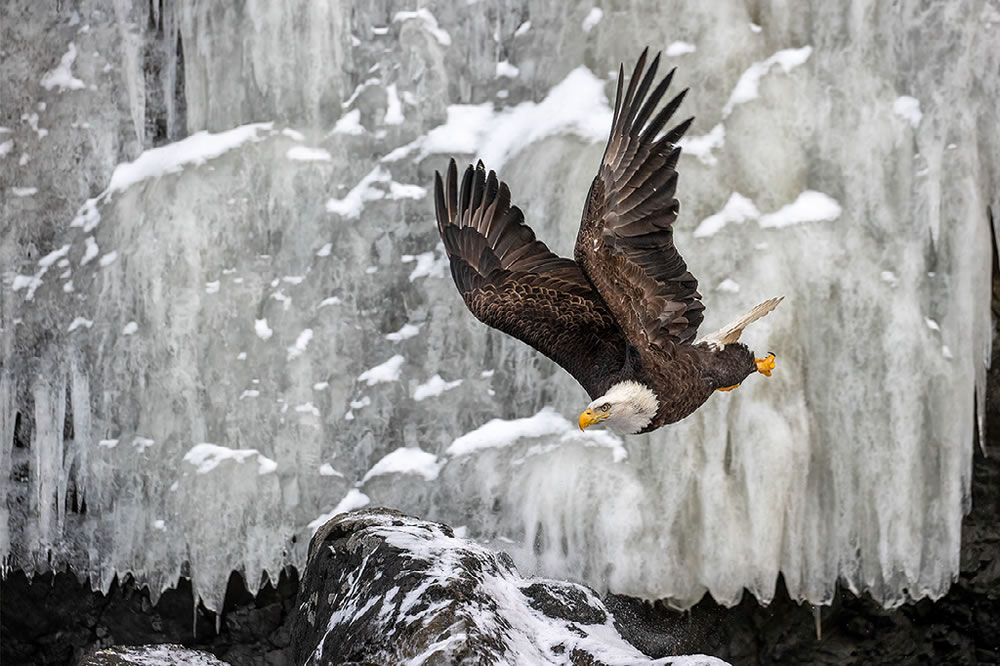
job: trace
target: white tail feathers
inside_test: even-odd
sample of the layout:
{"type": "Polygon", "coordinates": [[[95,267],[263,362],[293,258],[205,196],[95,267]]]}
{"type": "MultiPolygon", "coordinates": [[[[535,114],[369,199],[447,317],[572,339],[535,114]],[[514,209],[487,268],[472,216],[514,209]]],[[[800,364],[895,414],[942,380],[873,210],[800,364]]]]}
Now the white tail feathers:
{"type": "Polygon", "coordinates": [[[784,297],[782,296],[765,301],[754,307],[738,319],[715,332],[700,338],[695,344],[704,343],[717,351],[724,349],[726,345],[737,341],[745,328],[750,324],[766,315],[777,307],[784,297]]]}

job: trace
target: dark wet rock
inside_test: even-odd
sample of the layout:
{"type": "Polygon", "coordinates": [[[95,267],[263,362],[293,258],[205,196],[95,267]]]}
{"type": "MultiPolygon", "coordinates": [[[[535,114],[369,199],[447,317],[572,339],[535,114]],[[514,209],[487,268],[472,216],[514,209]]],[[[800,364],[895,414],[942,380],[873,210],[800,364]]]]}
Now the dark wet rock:
{"type": "Polygon", "coordinates": [[[79,666],[231,666],[208,653],[189,649],[179,645],[169,644],[133,646],[121,646],[96,650],[88,654],[79,662],[79,666]]]}
{"type": "MultiPolygon", "coordinates": [[[[622,639],[602,601],[589,588],[565,582],[523,578],[515,569],[510,558],[469,540],[456,537],[449,526],[417,519],[389,509],[367,509],[337,516],[317,531],[310,546],[310,555],[298,597],[299,612],[292,629],[295,662],[316,665],[349,663],[390,664],[408,662],[435,664],[470,663],[478,664],[545,663],[593,665],[650,663],[649,659],[622,639]]],[[[723,663],[711,657],[680,657],[655,662],[695,665],[723,663]]]]}

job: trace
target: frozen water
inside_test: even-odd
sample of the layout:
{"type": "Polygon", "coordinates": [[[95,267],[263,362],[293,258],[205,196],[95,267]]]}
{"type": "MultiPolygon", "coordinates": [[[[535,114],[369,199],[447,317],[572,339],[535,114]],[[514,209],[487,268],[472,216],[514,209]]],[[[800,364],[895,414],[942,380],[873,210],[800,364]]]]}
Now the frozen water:
{"type": "Polygon", "coordinates": [[[230,570],[276,574],[284,564],[303,565],[311,520],[373,502],[467,527],[470,536],[509,544],[522,571],[579,580],[597,587],[689,606],[707,590],[724,603],[736,603],[745,589],[767,601],[781,571],[794,598],[827,603],[838,579],[888,604],[943,593],[958,569],[958,546],[990,335],[990,238],[983,210],[997,204],[999,86],[995,28],[974,0],[932,0],[922,6],[812,3],[807,11],[772,1],[746,8],[688,1],[683,8],[614,5],[587,34],[581,28],[594,3],[565,7],[540,3],[434,3],[409,15],[332,3],[243,3],[239,9],[198,0],[168,2],[152,17],[147,3],[99,0],[79,8],[81,25],[68,27],[71,10],[12,0],[18,22],[1,21],[11,86],[0,116],[5,156],[0,174],[0,339],[0,550],[7,566],[34,572],[68,565],[105,590],[116,574],[133,571],[157,593],[186,570],[209,608],[220,608],[230,570]],[[604,148],[619,61],[682,40],[697,49],[677,61],[676,88],[691,86],[680,116],[697,115],[680,161],[678,245],[705,293],[708,332],[765,297],[786,295],[780,309],[745,333],[753,348],[778,352],[778,370],[711,401],[679,425],[623,441],[601,431],[580,433],[574,421],[588,399],[571,378],[518,341],[486,329],[467,312],[451,281],[435,227],[429,187],[451,155],[499,169],[539,237],[564,256],[571,253],[583,201],[604,148]],[[364,477],[399,447],[436,456],[437,479],[400,471],[364,477]],[[184,456],[206,441],[220,448],[216,469],[202,475],[184,456]],[[39,84],[49,72],[63,71],[86,87],[48,90],[39,84]],[[517,64],[517,78],[496,77],[501,62],[517,64]],[[919,124],[910,105],[897,109],[907,95],[919,95],[919,124]],[[433,396],[434,377],[461,384],[433,396]],[[752,205],[729,209],[735,192],[752,205]],[[52,30],[52,11],[67,19],[52,30]]]}

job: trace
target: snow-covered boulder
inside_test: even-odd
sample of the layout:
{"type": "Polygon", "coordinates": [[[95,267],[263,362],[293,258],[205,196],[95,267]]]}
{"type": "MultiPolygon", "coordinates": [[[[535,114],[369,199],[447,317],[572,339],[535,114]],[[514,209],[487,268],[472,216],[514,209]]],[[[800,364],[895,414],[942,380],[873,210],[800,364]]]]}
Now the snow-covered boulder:
{"type": "Polygon", "coordinates": [[[349,663],[447,663],[670,664],[690,666],[726,663],[707,656],[669,657],[651,660],[625,641],[617,631],[610,613],[591,588],[567,582],[521,577],[509,556],[457,536],[447,525],[412,518],[395,510],[376,508],[339,514],[317,530],[310,545],[308,563],[299,591],[297,616],[293,630],[296,663],[314,665],[349,663]]]}
{"type": "Polygon", "coordinates": [[[130,646],[119,646],[96,650],[84,656],[78,666],[229,666],[229,664],[218,659],[209,653],[191,649],[172,644],[162,644],[160,645],[130,646]]]}

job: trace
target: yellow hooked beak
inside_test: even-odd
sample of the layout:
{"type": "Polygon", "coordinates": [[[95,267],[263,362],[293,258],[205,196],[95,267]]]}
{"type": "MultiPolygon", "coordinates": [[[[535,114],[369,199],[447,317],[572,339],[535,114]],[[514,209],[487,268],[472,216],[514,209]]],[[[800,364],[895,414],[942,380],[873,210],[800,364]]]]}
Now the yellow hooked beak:
{"type": "Polygon", "coordinates": [[[604,419],[608,418],[609,414],[607,413],[595,413],[592,409],[588,409],[580,414],[578,422],[581,430],[582,431],[588,427],[604,419]]]}

